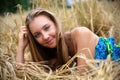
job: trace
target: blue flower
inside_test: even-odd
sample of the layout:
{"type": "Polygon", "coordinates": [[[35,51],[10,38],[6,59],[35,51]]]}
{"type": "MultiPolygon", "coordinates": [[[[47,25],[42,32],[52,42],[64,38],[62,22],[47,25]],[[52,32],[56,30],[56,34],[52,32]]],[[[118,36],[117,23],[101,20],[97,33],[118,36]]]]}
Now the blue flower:
{"type": "Polygon", "coordinates": [[[110,42],[111,46],[114,46],[115,42],[115,39],[113,37],[109,37],[111,38],[108,38],[109,42],[110,42]]]}
{"type": "Polygon", "coordinates": [[[107,52],[105,41],[103,38],[100,38],[98,44],[96,46],[95,50],[95,54],[94,58],[97,59],[106,59],[107,57],[107,55],[106,50],[107,52]]]}
{"type": "Polygon", "coordinates": [[[112,55],[112,60],[118,60],[120,57],[120,48],[115,46],[114,47],[114,53],[112,55]]]}
{"type": "Polygon", "coordinates": [[[105,46],[104,42],[99,42],[97,46],[95,47],[101,52],[107,51],[106,50],[106,44],[105,46]]]}
{"type": "Polygon", "coordinates": [[[96,45],[95,49],[95,53],[94,58],[97,59],[106,59],[108,54],[112,54],[111,55],[113,61],[119,60],[117,61],[120,62],[120,60],[117,59],[120,59],[120,42],[117,46],[115,43],[115,39],[113,37],[107,38],[100,37],[100,38],[97,45],[96,45]]]}

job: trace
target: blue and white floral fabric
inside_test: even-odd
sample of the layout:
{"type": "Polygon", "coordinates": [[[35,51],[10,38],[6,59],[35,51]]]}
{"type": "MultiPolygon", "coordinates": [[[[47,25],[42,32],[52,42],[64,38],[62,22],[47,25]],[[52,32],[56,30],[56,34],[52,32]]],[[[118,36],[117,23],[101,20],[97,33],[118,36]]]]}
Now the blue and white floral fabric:
{"type": "Polygon", "coordinates": [[[120,42],[117,44],[115,44],[115,39],[113,37],[107,38],[100,37],[100,38],[97,45],[96,45],[95,49],[95,53],[94,58],[97,59],[103,59],[103,60],[107,58],[108,55],[111,55],[111,59],[114,61],[116,61],[120,62],[120,42]]]}

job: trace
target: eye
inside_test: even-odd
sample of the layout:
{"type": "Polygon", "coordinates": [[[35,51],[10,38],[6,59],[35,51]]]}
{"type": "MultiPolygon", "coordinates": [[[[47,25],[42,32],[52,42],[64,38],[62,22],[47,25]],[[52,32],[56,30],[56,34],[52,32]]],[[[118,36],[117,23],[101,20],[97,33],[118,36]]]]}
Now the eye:
{"type": "Polygon", "coordinates": [[[40,31],[39,33],[34,34],[34,36],[35,38],[39,38],[41,35],[40,31]]]}
{"type": "Polygon", "coordinates": [[[45,26],[44,30],[47,31],[50,29],[50,25],[46,25],[48,26],[45,26]]]}

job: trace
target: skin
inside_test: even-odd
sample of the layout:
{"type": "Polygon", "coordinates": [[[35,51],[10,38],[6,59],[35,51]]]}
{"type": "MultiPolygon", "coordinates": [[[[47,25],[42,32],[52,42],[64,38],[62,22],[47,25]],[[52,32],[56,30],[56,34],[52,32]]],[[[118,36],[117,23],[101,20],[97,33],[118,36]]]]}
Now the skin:
{"type": "MultiPolygon", "coordinates": [[[[93,55],[94,57],[95,47],[97,44],[99,39],[100,38],[91,31],[87,28],[85,27],[79,27],[74,29],[71,31],[71,34],[73,34],[76,44],[77,48],[77,52],[78,54],[82,53],[82,55],[85,55],[87,59],[94,59],[93,55]]],[[[89,67],[87,65],[85,60],[81,58],[77,58],[77,65],[78,69],[89,69],[89,67]]]]}
{"type": "MultiPolygon", "coordinates": [[[[35,17],[34,19],[29,25],[30,30],[36,41],[41,45],[45,47],[51,48],[55,48],[57,45],[57,41],[56,43],[57,37],[57,31],[56,27],[52,21],[45,16],[41,15],[42,16],[35,17]]],[[[24,51],[27,45],[28,45],[28,41],[27,30],[26,26],[21,26],[20,29],[18,43],[18,47],[17,51],[16,60],[17,62],[24,63],[25,59],[24,61],[24,51]]]]}
{"type": "MultiPolygon", "coordinates": [[[[57,38],[57,31],[56,27],[52,21],[45,16],[44,15],[40,15],[40,16],[34,18],[34,19],[29,25],[30,30],[36,41],[41,45],[45,47],[52,48],[56,48],[57,44],[56,42],[57,38]]],[[[85,58],[91,59],[93,58],[95,50],[95,46],[97,45],[99,38],[99,37],[92,32],[87,28],[83,27],[78,27],[74,28],[71,32],[66,32],[66,34],[72,34],[74,37],[77,48],[77,52],[75,53],[81,53],[85,55],[87,57],[85,58]],[[88,48],[84,50],[81,50],[85,48],[88,48]],[[92,54],[89,54],[90,53],[92,54]]],[[[24,51],[28,43],[27,30],[28,29],[24,26],[21,26],[19,34],[19,40],[17,53],[16,57],[16,61],[22,63],[24,63],[24,51]]],[[[86,64],[85,60],[81,58],[77,58],[77,66],[79,69],[84,68],[86,67],[82,67],[82,65],[86,65],[86,64]]]]}
{"type": "Polygon", "coordinates": [[[24,63],[24,51],[28,43],[27,29],[26,26],[22,26],[21,25],[19,34],[18,39],[18,45],[16,57],[16,61],[22,63],[24,63]]]}
{"type": "Polygon", "coordinates": [[[32,34],[36,40],[39,44],[45,47],[51,48],[55,48],[57,44],[56,45],[57,35],[57,31],[56,27],[53,22],[49,20],[46,16],[41,15],[41,16],[36,17],[30,24],[29,27],[32,34]]]}

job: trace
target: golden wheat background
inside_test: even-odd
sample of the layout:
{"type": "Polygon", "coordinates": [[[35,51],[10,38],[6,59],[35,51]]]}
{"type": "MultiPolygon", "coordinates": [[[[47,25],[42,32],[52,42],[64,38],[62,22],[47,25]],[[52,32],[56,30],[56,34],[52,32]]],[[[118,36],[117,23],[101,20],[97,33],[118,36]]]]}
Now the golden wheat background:
{"type": "MultiPolygon", "coordinates": [[[[22,10],[20,5],[18,5],[18,11],[16,14],[10,13],[5,14],[5,16],[0,16],[0,80],[120,80],[120,66],[117,62],[110,61],[109,55],[107,61],[91,60],[86,59],[87,64],[91,67],[91,71],[87,71],[82,75],[80,75],[75,66],[74,66],[70,68],[68,66],[76,57],[80,57],[80,55],[75,56],[69,61],[59,69],[53,71],[46,65],[44,65],[44,62],[40,62],[36,63],[34,62],[30,62],[25,64],[21,64],[15,63],[15,56],[17,47],[19,27],[23,25],[24,25],[25,17],[29,11],[24,11],[22,10]],[[23,69],[18,70],[16,67],[16,64],[23,69]],[[97,64],[95,64],[99,62],[100,64],[98,67],[97,64]]],[[[51,11],[56,14],[62,24],[62,28],[63,27],[65,31],[75,27],[78,26],[83,26],[87,27],[93,31],[93,32],[99,36],[109,37],[110,36],[114,36],[116,39],[116,44],[120,39],[120,9],[119,11],[120,5],[120,1],[109,2],[105,0],[98,1],[96,0],[91,0],[81,1],[77,3],[75,3],[70,9],[66,8],[66,4],[64,0],[52,0],[55,2],[51,3],[51,0],[33,0],[32,3],[33,3],[32,8],[42,7],[47,9],[51,11]]]]}

